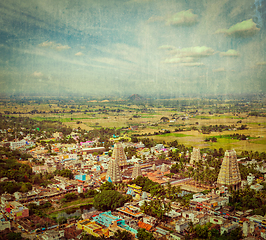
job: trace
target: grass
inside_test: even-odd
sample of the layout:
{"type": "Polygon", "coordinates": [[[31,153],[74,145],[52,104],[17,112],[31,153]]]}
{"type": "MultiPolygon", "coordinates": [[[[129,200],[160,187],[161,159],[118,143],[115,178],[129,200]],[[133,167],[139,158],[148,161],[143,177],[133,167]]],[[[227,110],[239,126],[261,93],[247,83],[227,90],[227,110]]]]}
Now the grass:
{"type": "Polygon", "coordinates": [[[68,202],[62,205],[61,208],[65,208],[71,206],[75,207],[75,205],[77,205],[81,204],[85,205],[89,203],[93,203],[93,198],[87,198],[83,199],[79,199],[74,201],[68,202]]]}
{"type": "MultiPolygon", "coordinates": [[[[258,144],[262,144],[266,145],[266,139],[259,139],[261,140],[249,141],[252,143],[258,144]]],[[[265,146],[265,148],[266,148],[266,147],[265,146]]]]}
{"type": "MultiPolygon", "coordinates": [[[[217,139],[221,138],[228,139],[232,139],[232,137],[234,136],[226,135],[220,135],[216,136],[211,136],[217,138],[217,139]]],[[[249,135],[248,139],[257,139],[257,137],[250,137],[249,135]]],[[[237,140],[239,139],[234,138],[233,139],[237,140]]]]}
{"type": "Polygon", "coordinates": [[[245,119],[241,117],[230,116],[228,115],[221,115],[215,116],[217,115],[213,116],[200,116],[198,115],[190,118],[201,119],[245,119]]]}
{"type": "Polygon", "coordinates": [[[179,133],[167,133],[165,134],[157,135],[155,136],[164,137],[171,137],[169,136],[178,137],[187,137],[192,135],[181,134],[179,133]]]}

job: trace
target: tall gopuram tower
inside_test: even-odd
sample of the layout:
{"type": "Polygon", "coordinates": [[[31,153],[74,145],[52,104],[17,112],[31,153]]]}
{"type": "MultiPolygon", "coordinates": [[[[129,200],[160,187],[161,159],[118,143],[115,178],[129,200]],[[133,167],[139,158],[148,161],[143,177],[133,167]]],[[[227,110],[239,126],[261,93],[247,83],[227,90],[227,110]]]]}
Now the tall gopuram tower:
{"type": "Polygon", "coordinates": [[[134,179],[138,177],[138,176],[142,176],[141,168],[140,167],[139,163],[136,163],[134,166],[132,173],[132,179],[134,179]]]}
{"type": "Polygon", "coordinates": [[[115,144],[114,147],[112,155],[112,159],[114,159],[120,167],[122,167],[126,165],[127,165],[126,156],[124,150],[124,149],[121,143],[119,143],[119,142],[115,144]]]}
{"type": "Polygon", "coordinates": [[[238,190],[241,184],[241,177],[238,165],[237,158],[235,150],[226,150],[218,177],[217,182],[218,185],[220,186],[224,185],[225,186],[232,186],[233,188],[233,190],[238,190]]]}
{"type": "Polygon", "coordinates": [[[107,182],[110,176],[111,181],[114,183],[120,182],[122,181],[122,177],[120,168],[117,163],[114,159],[111,159],[109,163],[108,168],[106,175],[106,180],[107,182]]]}
{"type": "Polygon", "coordinates": [[[200,149],[198,148],[193,148],[193,152],[191,153],[190,164],[192,165],[196,163],[194,162],[199,162],[199,161],[201,158],[200,149]]]}

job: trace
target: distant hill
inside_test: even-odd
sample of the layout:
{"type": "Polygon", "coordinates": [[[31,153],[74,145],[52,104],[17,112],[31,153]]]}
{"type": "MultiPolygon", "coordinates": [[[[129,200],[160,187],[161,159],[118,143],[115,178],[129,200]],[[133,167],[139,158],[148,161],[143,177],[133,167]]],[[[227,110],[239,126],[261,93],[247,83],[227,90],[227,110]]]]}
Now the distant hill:
{"type": "Polygon", "coordinates": [[[137,94],[132,94],[134,95],[131,95],[128,99],[132,101],[136,101],[145,100],[145,98],[137,94]]]}

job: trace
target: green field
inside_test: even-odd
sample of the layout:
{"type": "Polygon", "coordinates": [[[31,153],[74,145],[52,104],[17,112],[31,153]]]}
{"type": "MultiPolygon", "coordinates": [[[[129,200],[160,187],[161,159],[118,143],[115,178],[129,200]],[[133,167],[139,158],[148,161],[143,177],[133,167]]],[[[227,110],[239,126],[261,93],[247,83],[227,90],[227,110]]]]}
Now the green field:
{"type": "Polygon", "coordinates": [[[179,133],[167,133],[165,134],[157,135],[155,136],[162,137],[171,137],[169,136],[174,137],[188,137],[192,135],[181,134],[179,133]]]}

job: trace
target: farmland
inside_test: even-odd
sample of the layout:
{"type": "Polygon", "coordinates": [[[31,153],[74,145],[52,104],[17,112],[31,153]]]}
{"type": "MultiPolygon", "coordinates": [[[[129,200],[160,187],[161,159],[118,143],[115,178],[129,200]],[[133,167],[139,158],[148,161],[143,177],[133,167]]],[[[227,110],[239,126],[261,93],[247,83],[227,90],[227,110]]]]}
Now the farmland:
{"type": "Polygon", "coordinates": [[[193,146],[203,148],[214,148],[235,149],[236,151],[249,150],[261,152],[265,150],[266,138],[266,119],[265,110],[263,107],[265,103],[264,98],[260,101],[250,99],[249,102],[241,100],[213,100],[191,99],[145,100],[139,101],[117,100],[55,99],[36,98],[38,99],[1,99],[0,112],[7,116],[20,117],[28,117],[38,121],[58,121],[72,128],[80,128],[88,131],[93,129],[106,128],[122,128],[128,136],[147,137],[151,138],[158,142],[166,143],[175,140],[187,146],[193,146]],[[251,137],[246,140],[231,139],[230,137],[220,137],[232,134],[243,134],[251,137]],[[217,137],[217,142],[206,142],[205,139],[211,137],[217,137]],[[204,129],[209,131],[204,133],[204,129]]]}

